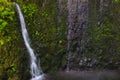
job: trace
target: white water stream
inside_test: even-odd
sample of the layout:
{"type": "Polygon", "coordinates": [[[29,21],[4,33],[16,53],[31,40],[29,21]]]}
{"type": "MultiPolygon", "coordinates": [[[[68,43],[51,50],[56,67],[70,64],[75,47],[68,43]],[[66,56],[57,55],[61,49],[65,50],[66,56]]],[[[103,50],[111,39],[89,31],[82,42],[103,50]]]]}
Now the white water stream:
{"type": "Polygon", "coordinates": [[[17,9],[17,11],[19,15],[21,27],[23,39],[24,39],[25,45],[29,53],[30,59],[30,72],[32,76],[31,80],[43,80],[44,76],[43,71],[42,73],[41,67],[37,64],[39,64],[37,59],[32,48],[31,47],[29,41],[30,40],[26,27],[26,25],[23,15],[19,6],[16,2],[15,5],[17,9]]]}

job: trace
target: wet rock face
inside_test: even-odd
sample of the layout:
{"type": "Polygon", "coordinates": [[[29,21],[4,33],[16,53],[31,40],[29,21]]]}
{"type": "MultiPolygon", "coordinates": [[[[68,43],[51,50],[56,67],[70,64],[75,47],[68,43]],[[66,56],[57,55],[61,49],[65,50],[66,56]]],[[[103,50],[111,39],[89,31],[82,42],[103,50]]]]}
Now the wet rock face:
{"type": "Polygon", "coordinates": [[[67,6],[68,4],[68,37],[67,35],[68,40],[75,40],[73,39],[78,40],[76,39],[80,40],[82,33],[82,29],[85,27],[87,27],[87,23],[88,11],[88,1],[86,0],[69,0],[67,6]]]}
{"type": "Polygon", "coordinates": [[[119,73],[120,72],[112,71],[88,71],[76,72],[72,71],[70,72],[61,72],[52,74],[46,77],[47,80],[120,80],[119,73]]]}
{"type": "Polygon", "coordinates": [[[67,51],[68,57],[68,61],[71,61],[67,63],[69,63],[68,66],[71,67],[77,62],[77,65],[79,61],[78,62],[79,58],[79,54],[81,54],[81,46],[82,48],[81,43],[82,38],[84,35],[85,29],[87,28],[88,24],[88,0],[68,0],[67,6],[68,10],[68,30],[67,28],[68,32],[67,36],[68,44],[67,51]],[[77,57],[78,55],[78,60],[77,58],[76,55],[77,57]],[[77,61],[75,60],[77,59],[77,61]]]}

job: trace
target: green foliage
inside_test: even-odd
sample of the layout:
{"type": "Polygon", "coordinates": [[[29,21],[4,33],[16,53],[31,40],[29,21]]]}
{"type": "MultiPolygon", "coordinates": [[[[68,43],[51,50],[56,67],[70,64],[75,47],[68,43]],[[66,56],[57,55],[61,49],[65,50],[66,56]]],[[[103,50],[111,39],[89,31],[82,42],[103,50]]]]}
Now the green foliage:
{"type": "Polygon", "coordinates": [[[22,9],[24,14],[26,18],[30,17],[31,18],[35,16],[33,15],[37,15],[38,9],[36,5],[34,4],[30,4],[26,5],[23,5],[23,8],[22,9]]]}
{"type": "Polygon", "coordinates": [[[115,2],[116,3],[120,3],[120,0],[114,0],[115,2]]]}
{"type": "Polygon", "coordinates": [[[0,10],[0,31],[1,31],[8,25],[8,21],[13,21],[13,19],[14,11],[9,8],[10,7],[12,7],[12,4],[3,0],[0,2],[0,7],[1,5],[0,10]]]}
{"type": "Polygon", "coordinates": [[[21,44],[19,40],[21,40],[20,36],[21,37],[20,33],[18,33],[19,31],[18,27],[18,23],[15,16],[15,13],[14,8],[15,10],[13,3],[9,2],[8,2],[5,0],[0,0],[0,80],[5,80],[3,79],[10,80],[19,80],[19,75],[21,75],[17,73],[19,73],[19,67],[18,67],[20,62],[19,61],[21,56],[20,54],[21,52],[19,51],[23,50],[19,48],[21,47],[17,45],[20,43],[21,44]]]}
{"type": "MultiPolygon", "coordinates": [[[[112,3],[114,4],[109,5],[109,9],[108,12],[104,13],[103,11],[103,15],[102,19],[103,18],[101,23],[98,27],[97,22],[98,19],[93,15],[91,15],[89,20],[91,20],[90,23],[90,27],[88,29],[88,42],[85,49],[84,50],[86,56],[94,58],[99,62],[97,66],[95,66],[99,68],[116,69],[120,67],[118,67],[120,59],[118,59],[119,57],[120,49],[119,51],[120,47],[120,35],[119,37],[120,33],[119,24],[120,19],[117,17],[120,16],[119,11],[120,5],[116,5],[116,3],[112,3]]],[[[120,0],[116,0],[117,3],[120,0]]],[[[93,12],[95,13],[98,11],[93,12]]]]}
{"type": "Polygon", "coordinates": [[[0,41],[0,45],[3,45],[4,44],[4,40],[1,39],[0,41]]]}
{"type": "MultiPolygon", "coordinates": [[[[1,0],[3,1],[0,1],[0,7],[1,5],[0,10],[0,33],[2,34],[6,34],[6,30],[4,29],[9,28],[7,26],[9,25],[7,24],[13,21],[14,12],[12,8],[13,8],[13,7],[12,3],[8,2],[4,1],[6,0],[1,0]]],[[[0,37],[1,37],[0,41],[0,45],[6,44],[5,43],[10,41],[10,36],[9,36],[5,38],[5,37],[1,35],[0,37]],[[3,37],[3,38],[2,39],[2,37],[3,37]]]]}

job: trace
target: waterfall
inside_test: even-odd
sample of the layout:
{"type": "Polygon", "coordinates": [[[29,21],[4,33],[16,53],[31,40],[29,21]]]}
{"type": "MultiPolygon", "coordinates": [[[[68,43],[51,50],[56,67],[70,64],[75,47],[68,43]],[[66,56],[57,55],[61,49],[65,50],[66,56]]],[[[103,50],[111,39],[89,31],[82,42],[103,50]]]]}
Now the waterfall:
{"type": "Polygon", "coordinates": [[[21,10],[18,4],[15,3],[15,5],[17,9],[17,11],[19,15],[19,18],[20,18],[21,30],[22,31],[22,35],[24,40],[25,45],[29,53],[29,56],[30,56],[30,72],[32,76],[31,80],[43,80],[43,76],[45,75],[43,73],[40,66],[38,65],[39,64],[37,59],[32,48],[31,47],[29,42],[30,39],[27,31],[27,33],[26,24],[25,24],[25,20],[24,20],[23,14],[22,14],[21,10]],[[38,64],[37,64],[38,63],[38,64]]]}

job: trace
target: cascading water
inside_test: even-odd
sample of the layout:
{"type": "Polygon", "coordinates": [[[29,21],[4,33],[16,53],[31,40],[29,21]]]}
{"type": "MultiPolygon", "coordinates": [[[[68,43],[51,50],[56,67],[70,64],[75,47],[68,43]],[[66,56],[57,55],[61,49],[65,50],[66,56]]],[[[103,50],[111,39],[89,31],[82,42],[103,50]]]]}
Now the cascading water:
{"type": "Polygon", "coordinates": [[[30,71],[32,76],[31,80],[43,80],[44,76],[43,72],[42,72],[41,68],[37,63],[38,61],[35,55],[33,50],[30,45],[29,40],[30,40],[26,27],[25,21],[22,13],[20,8],[18,4],[15,3],[15,5],[17,9],[17,11],[19,15],[22,32],[22,34],[25,44],[25,45],[29,53],[30,57],[30,71]]]}

